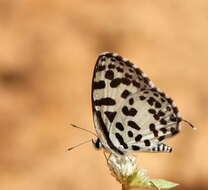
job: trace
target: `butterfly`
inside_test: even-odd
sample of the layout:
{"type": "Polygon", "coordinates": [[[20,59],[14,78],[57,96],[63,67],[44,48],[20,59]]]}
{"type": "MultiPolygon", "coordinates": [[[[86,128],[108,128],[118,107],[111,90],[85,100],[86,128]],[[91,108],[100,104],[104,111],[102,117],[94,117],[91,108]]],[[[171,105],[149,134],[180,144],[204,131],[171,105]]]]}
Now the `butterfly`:
{"type": "Polygon", "coordinates": [[[144,72],[133,63],[117,54],[108,52],[99,55],[94,70],[92,81],[92,90],[91,94],[92,100],[92,107],[94,124],[98,138],[93,142],[96,148],[103,148],[108,152],[117,155],[125,155],[134,152],[171,152],[173,148],[163,143],[166,139],[176,135],[181,131],[179,125],[181,121],[187,121],[182,119],[179,114],[178,109],[172,99],[154,85],[144,72]]]}

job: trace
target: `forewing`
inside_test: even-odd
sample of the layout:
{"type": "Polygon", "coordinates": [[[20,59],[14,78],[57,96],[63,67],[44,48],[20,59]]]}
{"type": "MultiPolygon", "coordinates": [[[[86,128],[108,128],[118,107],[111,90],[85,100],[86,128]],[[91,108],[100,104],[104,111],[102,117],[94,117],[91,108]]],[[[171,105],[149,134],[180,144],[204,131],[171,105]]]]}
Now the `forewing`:
{"type": "Polygon", "coordinates": [[[95,67],[94,72],[92,90],[92,95],[93,111],[100,111],[105,124],[108,126],[108,130],[116,116],[119,105],[123,104],[127,97],[141,89],[146,89],[144,88],[150,87],[149,79],[144,76],[143,75],[140,69],[134,67],[132,63],[127,60],[116,54],[108,53],[104,53],[99,56],[95,67]]]}

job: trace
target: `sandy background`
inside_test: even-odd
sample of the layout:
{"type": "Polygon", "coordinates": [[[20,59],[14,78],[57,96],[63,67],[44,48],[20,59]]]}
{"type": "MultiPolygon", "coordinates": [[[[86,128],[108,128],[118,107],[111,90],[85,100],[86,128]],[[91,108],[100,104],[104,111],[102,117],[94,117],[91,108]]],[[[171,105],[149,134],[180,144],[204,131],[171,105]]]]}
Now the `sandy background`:
{"type": "Polygon", "coordinates": [[[175,100],[184,118],[192,122],[199,129],[195,131],[188,127],[184,126],[182,133],[168,142],[175,150],[170,154],[138,154],[140,167],[147,168],[151,177],[168,179],[180,183],[176,190],[208,190],[208,133],[207,129],[208,121],[208,62],[208,0],[198,0],[169,1],[161,0],[104,1],[37,0],[0,0],[0,124],[1,128],[0,137],[0,190],[89,190],[121,189],[121,187],[109,173],[103,154],[94,150],[90,143],[70,152],[66,152],[65,148],[91,138],[89,134],[79,130],[68,127],[70,122],[94,131],[91,110],[90,93],[93,68],[98,54],[104,51],[111,51],[116,52],[138,64],[155,83],[175,100]]]}

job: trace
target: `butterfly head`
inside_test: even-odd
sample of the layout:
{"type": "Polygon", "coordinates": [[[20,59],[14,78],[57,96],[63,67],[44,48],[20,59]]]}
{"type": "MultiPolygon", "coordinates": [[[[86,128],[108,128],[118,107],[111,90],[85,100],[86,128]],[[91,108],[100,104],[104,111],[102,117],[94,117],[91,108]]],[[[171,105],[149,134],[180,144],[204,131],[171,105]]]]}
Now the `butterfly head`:
{"type": "Polygon", "coordinates": [[[96,149],[101,149],[102,148],[102,144],[99,138],[95,139],[97,140],[92,139],[92,143],[96,149]]]}

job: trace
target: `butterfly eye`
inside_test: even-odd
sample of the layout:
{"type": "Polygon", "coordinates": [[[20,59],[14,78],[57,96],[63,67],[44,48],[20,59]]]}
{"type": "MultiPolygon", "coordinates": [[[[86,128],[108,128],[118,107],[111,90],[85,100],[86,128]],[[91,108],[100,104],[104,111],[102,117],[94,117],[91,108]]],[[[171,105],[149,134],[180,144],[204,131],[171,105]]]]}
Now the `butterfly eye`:
{"type": "Polygon", "coordinates": [[[102,148],[102,143],[101,143],[99,138],[97,138],[95,142],[92,138],[92,142],[95,148],[98,149],[102,148]]]}

